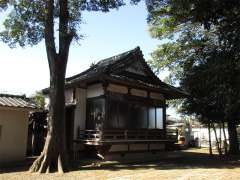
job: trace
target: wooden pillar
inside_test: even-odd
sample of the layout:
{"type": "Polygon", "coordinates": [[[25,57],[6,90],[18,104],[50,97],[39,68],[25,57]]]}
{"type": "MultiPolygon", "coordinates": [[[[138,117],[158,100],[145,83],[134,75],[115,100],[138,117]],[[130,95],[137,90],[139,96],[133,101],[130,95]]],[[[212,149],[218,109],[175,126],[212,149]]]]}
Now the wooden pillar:
{"type": "Polygon", "coordinates": [[[108,122],[109,120],[109,105],[110,101],[109,96],[109,91],[108,93],[107,88],[109,84],[109,83],[105,81],[103,81],[102,84],[103,89],[104,93],[105,105],[105,113],[102,127],[101,138],[103,137],[104,131],[106,128],[105,122],[108,122]]]}
{"type": "Polygon", "coordinates": [[[165,138],[166,136],[166,106],[167,108],[166,104],[164,107],[163,105],[163,127],[164,133],[163,131],[165,138]]]}
{"type": "MultiPolygon", "coordinates": [[[[149,105],[147,105],[147,129],[149,129],[149,105]]],[[[147,91],[147,98],[150,99],[150,91],[147,91]]],[[[147,136],[148,138],[148,133],[147,136]]],[[[148,132],[148,131],[147,130],[147,132],[148,132]]]]}

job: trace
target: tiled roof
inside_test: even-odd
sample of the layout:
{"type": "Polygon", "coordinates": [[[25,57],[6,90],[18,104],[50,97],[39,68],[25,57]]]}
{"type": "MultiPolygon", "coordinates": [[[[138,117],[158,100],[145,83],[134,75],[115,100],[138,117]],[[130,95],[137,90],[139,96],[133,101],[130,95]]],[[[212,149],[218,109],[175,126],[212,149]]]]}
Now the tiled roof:
{"type": "Polygon", "coordinates": [[[92,77],[96,75],[97,76],[100,74],[109,73],[109,71],[114,69],[114,68],[123,66],[127,63],[129,63],[129,58],[139,53],[141,53],[141,51],[139,47],[136,47],[135,49],[119,54],[99,61],[99,62],[92,66],[88,69],[78,74],[68,78],[66,78],[66,83],[71,83],[75,81],[86,79],[92,77]]]}
{"type": "Polygon", "coordinates": [[[25,97],[25,96],[14,95],[4,94],[0,94],[0,108],[1,106],[5,107],[9,107],[22,108],[29,108],[36,109],[37,107],[37,105],[30,100],[31,99],[25,97]]]}
{"type": "MultiPolygon", "coordinates": [[[[80,84],[94,83],[99,80],[119,80],[123,83],[139,84],[145,87],[154,89],[160,91],[165,95],[166,99],[174,99],[186,97],[187,93],[178,88],[167,84],[161,81],[153,72],[149,66],[144,59],[142,52],[139,46],[131,50],[106,59],[104,59],[93,65],[88,69],[78,74],[68,78],[67,77],[65,83],[67,87],[76,87],[80,84]],[[143,69],[147,76],[138,80],[139,77],[130,77],[129,74],[124,74],[124,71],[130,66],[137,63],[140,63],[143,69]]],[[[49,88],[43,89],[43,93],[48,94],[49,92],[49,88]]]]}
{"type": "Polygon", "coordinates": [[[140,47],[136,47],[136,48],[126,52],[120,54],[100,61],[96,64],[91,67],[87,70],[81,73],[66,79],[66,83],[67,85],[80,82],[81,81],[94,77],[99,78],[102,74],[106,78],[110,78],[119,79],[133,84],[138,83],[143,85],[147,87],[150,87],[161,90],[165,95],[166,99],[170,99],[181,98],[187,96],[187,93],[178,88],[175,87],[167,84],[163,82],[153,73],[151,69],[146,62],[143,57],[142,51],[141,51],[140,47]],[[120,72],[119,69],[123,69],[123,70],[128,66],[132,64],[137,62],[137,61],[141,63],[144,68],[148,73],[148,78],[146,78],[145,83],[143,80],[133,79],[124,75],[118,74],[115,72],[120,72]]]}

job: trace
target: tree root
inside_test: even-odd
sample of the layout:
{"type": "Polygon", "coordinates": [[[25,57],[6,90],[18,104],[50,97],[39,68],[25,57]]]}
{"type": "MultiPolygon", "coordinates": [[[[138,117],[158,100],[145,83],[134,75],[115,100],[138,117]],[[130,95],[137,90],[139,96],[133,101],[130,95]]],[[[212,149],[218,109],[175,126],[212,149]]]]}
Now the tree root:
{"type": "Polygon", "coordinates": [[[62,174],[64,173],[64,169],[61,155],[59,154],[57,157],[59,158],[53,158],[57,156],[54,155],[53,157],[49,158],[51,156],[46,153],[42,153],[34,162],[31,167],[30,166],[29,172],[33,173],[37,172],[38,173],[44,173],[57,172],[62,174]]]}

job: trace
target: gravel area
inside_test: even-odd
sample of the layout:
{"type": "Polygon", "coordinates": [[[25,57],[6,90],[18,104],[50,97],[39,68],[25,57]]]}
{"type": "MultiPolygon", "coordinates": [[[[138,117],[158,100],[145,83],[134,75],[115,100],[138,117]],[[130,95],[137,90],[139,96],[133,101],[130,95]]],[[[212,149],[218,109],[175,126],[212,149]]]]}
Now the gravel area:
{"type": "Polygon", "coordinates": [[[94,167],[91,163],[87,164],[81,164],[77,166],[69,172],[64,174],[53,173],[51,174],[32,174],[27,171],[28,167],[14,168],[10,168],[0,169],[0,180],[25,180],[32,179],[43,180],[62,179],[73,180],[77,179],[98,180],[129,180],[160,179],[160,180],[164,179],[189,180],[189,179],[198,180],[212,179],[216,180],[235,179],[237,180],[240,179],[240,157],[220,158],[216,156],[210,158],[206,149],[191,149],[189,150],[180,151],[174,152],[168,152],[175,155],[170,158],[164,159],[157,159],[153,161],[139,162],[126,162],[117,162],[111,161],[102,163],[101,167],[94,167]]]}

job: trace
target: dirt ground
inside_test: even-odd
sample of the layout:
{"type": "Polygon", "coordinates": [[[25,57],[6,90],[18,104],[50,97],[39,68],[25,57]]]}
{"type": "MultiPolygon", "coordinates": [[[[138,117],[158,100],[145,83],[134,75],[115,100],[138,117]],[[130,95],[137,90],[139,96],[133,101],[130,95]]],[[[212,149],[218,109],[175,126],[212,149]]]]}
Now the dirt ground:
{"type": "Polygon", "coordinates": [[[191,149],[189,150],[180,151],[174,152],[168,152],[173,155],[169,158],[156,159],[153,161],[137,162],[108,162],[102,163],[102,167],[95,167],[91,164],[80,164],[73,169],[69,172],[62,175],[56,173],[50,174],[32,174],[27,171],[28,167],[8,168],[0,169],[0,180],[23,180],[34,179],[43,180],[60,179],[75,180],[79,179],[96,180],[134,180],[149,179],[153,180],[156,179],[160,180],[165,179],[187,180],[191,179],[196,180],[210,179],[211,180],[240,179],[240,157],[220,158],[216,156],[210,158],[206,149],[191,149]]]}

